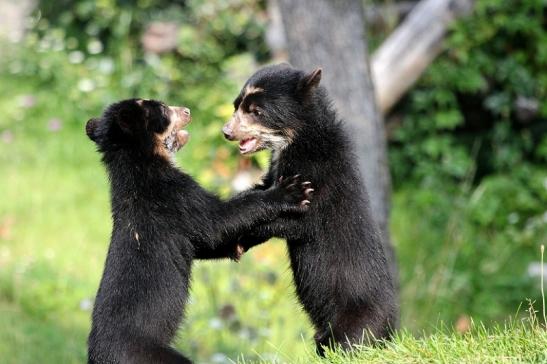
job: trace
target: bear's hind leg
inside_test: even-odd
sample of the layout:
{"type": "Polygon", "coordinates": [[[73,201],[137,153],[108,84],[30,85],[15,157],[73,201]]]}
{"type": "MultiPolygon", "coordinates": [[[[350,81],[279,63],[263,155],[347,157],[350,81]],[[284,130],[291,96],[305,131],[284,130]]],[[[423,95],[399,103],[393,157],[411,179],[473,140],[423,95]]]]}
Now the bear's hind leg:
{"type": "Polygon", "coordinates": [[[341,349],[346,350],[351,350],[352,344],[345,334],[343,336],[337,335],[331,329],[321,332],[317,332],[314,337],[316,344],[316,354],[322,357],[325,357],[325,351],[327,347],[331,350],[337,350],[341,349]]]}
{"type": "Polygon", "coordinates": [[[362,308],[358,309],[352,308],[338,312],[335,318],[328,329],[316,333],[314,337],[316,342],[316,351],[318,355],[324,356],[325,347],[347,350],[351,350],[353,345],[367,345],[371,346],[378,345],[382,340],[390,337],[392,332],[385,314],[380,310],[372,310],[368,308],[362,308]]]}

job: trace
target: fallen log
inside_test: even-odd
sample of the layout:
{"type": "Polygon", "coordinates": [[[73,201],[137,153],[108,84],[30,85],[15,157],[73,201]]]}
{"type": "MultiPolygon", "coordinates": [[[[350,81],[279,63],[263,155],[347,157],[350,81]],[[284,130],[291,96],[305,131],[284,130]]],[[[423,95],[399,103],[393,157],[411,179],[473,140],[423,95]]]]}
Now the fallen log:
{"type": "Polygon", "coordinates": [[[474,0],[421,0],[405,19],[374,53],[371,60],[372,77],[375,85],[377,103],[380,110],[385,113],[399,100],[416,81],[430,64],[442,50],[442,42],[449,27],[455,19],[470,12],[473,6],[474,0]]]}

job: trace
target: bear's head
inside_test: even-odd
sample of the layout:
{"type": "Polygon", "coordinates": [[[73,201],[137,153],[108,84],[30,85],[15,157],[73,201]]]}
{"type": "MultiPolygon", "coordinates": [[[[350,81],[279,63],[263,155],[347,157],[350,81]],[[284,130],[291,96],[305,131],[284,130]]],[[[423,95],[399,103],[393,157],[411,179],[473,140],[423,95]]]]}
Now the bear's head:
{"type": "Polygon", "coordinates": [[[295,69],[286,63],[262,68],[250,77],[234,102],[234,113],[232,117],[223,127],[224,136],[229,140],[238,140],[241,154],[249,154],[263,149],[282,150],[292,142],[296,134],[304,128],[307,121],[306,114],[308,108],[312,106],[314,97],[317,92],[322,72],[320,67],[309,73],[295,69]]]}
{"type": "Polygon", "coordinates": [[[100,118],[91,118],[86,125],[86,133],[90,139],[96,143],[100,151],[104,153],[122,150],[132,150],[148,156],[157,155],[169,158],[187,142],[189,136],[188,132],[181,129],[191,121],[190,110],[185,107],[168,106],[159,101],[140,99],[128,99],[109,105],[100,118]]]}

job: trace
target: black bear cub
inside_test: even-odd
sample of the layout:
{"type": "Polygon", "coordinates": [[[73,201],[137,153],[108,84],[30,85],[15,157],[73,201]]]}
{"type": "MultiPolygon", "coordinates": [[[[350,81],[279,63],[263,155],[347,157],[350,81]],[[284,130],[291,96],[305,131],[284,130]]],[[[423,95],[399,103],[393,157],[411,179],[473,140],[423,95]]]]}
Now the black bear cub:
{"type": "Polygon", "coordinates": [[[285,215],[270,223],[265,223],[239,240],[246,250],[274,236],[287,239],[290,261],[298,297],[316,329],[315,337],[318,353],[323,354],[325,347],[337,343],[348,349],[355,343],[374,343],[376,339],[389,339],[398,314],[394,296],[394,287],[377,228],[372,219],[367,196],[348,137],[323,87],[319,85],[321,77],[321,68],[308,74],[286,65],[264,67],[249,78],[234,102],[235,113],[222,130],[228,140],[238,140],[241,154],[248,154],[263,149],[272,149],[270,167],[262,182],[251,191],[267,189],[281,176],[300,173],[304,179],[313,181],[315,191],[313,204],[307,213],[296,217],[285,215]]]}
{"type": "Polygon", "coordinates": [[[171,107],[154,100],[131,99],[119,102],[108,107],[101,118],[89,120],[86,126],[87,135],[97,144],[110,178],[113,229],[104,271],[95,302],[92,318],[92,327],[88,340],[88,363],[192,363],[188,359],[170,347],[181,320],[188,293],[192,259],[235,257],[240,253],[232,242],[253,226],[267,222],[285,212],[299,213],[307,208],[309,188],[294,177],[288,178],[266,191],[249,194],[224,202],[201,188],[193,179],[176,168],[172,159],[173,154],[187,142],[189,133],[180,129],[190,122],[190,111],[183,107],[171,107]]]}

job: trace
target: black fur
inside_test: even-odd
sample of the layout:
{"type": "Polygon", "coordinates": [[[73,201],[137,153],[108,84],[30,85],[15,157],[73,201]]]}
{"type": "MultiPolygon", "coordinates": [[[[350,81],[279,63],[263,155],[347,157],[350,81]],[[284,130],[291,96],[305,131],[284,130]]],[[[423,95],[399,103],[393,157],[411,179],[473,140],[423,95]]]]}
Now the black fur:
{"type": "MultiPolygon", "coordinates": [[[[390,337],[398,316],[394,295],[393,281],[386,260],[378,231],[372,218],[367,196],[348,137],[323,87],[318,85],[321,77],[321,69],[308,74],[284,64],[261,69],[248,80],[234,103],[235,109],[252,114],[251,129],[259,125],[287,138],[287,146],[272,153],[271,165],[261,184],[253,190],[268,189],[279,176],[300,173],[304,179],[313,181],[315,190],[313,204],[305,215],[283,217],[254,229],[253,233],[239,239],[246,249],[275,236],[287,239],[288,247],[297,295],[317,330],[315,337],[318,353],[323,354],[323,345],[332,345],[332,341],[349,349],[353,343],[374,343],[374,339],[385,339],[390,337]],[[250,95],[248,90],[259,90],[250,95]]],[[[237,121],[231,121],[224,127],[225,134],[237,129],[237,121]]],[[[245,140],[248,136],[228,134],[229,139],[245,140]]],[[[271,138],[272,133],[268,132],[265,138],[271,138]]]]}
{"type": "Polygon", "coordinates": [[[302,185],[295,179],[289,178],[279,186],[263,192],[253,193],[224,202],[204,190],[190,177],[182,172],[163,154],[157,152],[159,146],[156,136],[167,130],[171,122],[168,107],[159,102],[132,99],[110,105],[100,119],[91,119],[86,126],[87,135],[97,143],[110,178],[113,227],[110,246],[103,275],[94,305],[88,355],[88,363],[190,363],[192,362],[169,346],[181,321],[188,292],[192,260],[234,256],[235,245],[227,242],[233,241],[246,230],[259,223],[269,221],[285,211],[301,211],[299,204],[304,197],[302,185]]]}

